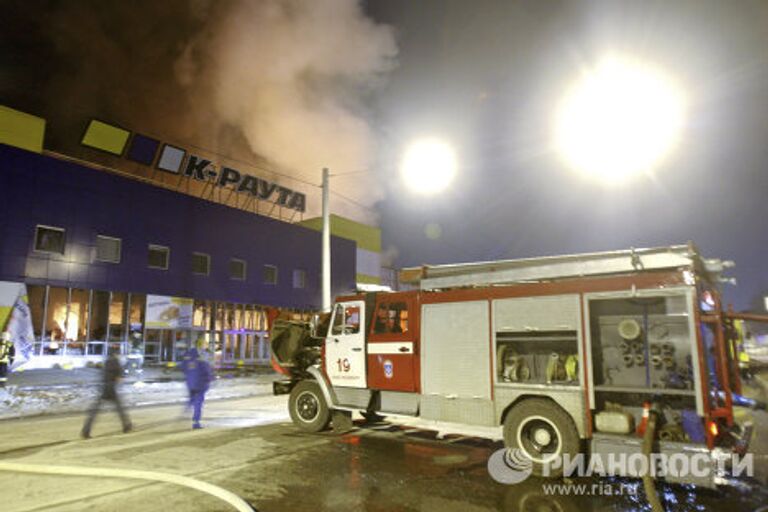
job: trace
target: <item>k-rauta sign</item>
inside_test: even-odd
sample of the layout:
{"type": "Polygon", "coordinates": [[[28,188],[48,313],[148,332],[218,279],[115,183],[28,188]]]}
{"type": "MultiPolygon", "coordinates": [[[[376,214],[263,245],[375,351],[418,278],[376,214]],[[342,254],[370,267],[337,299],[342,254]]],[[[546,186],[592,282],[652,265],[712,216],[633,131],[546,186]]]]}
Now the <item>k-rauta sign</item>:
{"type": "Polygon", "coordinates": [[[217,167],[209,160],[191,154],[182,173],[186,177],[199,181],[210,182],[216,186],[233,189],[239,193],[249,194],[258,199],[274,201],[277,205],[293,209],[303,213],[306,209],[306,198],[304,194],[261,178],[246,174],[227,166],[217,167]]]}

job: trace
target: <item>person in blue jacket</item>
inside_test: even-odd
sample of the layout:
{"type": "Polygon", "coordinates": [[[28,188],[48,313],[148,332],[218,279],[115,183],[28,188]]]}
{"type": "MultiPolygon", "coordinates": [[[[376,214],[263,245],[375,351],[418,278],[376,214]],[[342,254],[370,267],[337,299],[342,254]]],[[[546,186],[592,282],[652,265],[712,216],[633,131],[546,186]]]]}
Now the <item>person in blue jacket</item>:
{"type": "Polygon", "coordinates": [[[211,382],[214,378],[214,373],[209,363],[200,357],[199,351],[195,348],[191,348],[185,355],[182,362],[182,371],[184,372],[187,386],[189,393],[189,405],[193,407],[193,429],[198,429],[202,428],[200,422],[205,394],[208,390],[211,382]]]}

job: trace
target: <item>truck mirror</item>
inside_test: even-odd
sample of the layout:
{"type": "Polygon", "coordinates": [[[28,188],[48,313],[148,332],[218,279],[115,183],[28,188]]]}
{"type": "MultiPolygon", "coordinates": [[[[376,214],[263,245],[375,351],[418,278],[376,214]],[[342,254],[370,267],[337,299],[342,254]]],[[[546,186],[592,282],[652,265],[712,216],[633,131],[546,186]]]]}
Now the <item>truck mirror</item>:
{"type": "Polygon", "coordinates": [[[310,334],[313,338],[317,336],[317,331],[319,323],[319,315],[317,314],[313,314],[310,320],[310,334]]]}

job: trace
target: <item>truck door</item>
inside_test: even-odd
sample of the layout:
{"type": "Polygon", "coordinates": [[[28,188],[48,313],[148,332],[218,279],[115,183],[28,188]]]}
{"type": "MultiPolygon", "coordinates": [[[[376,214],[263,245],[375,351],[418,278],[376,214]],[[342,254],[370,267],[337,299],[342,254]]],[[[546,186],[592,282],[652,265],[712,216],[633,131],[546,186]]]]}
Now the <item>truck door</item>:
{"type": "Polygon", "coordinates": [[[371,329],[367,346],[368,360],[368,384],[371,389],[408,392],[418,391],[418,366],[416,361],[418,344],[416,319],[414,315],[414,295],[410,293],[388,293],[379,295],[371,322],[371,329]]]}
{"type": "Polygon", "coordinates": [[[335,305],[328,335],[325,340],[325,367],[326,373],[333,386],[366,388],[365,327],[365,303],[360,300],[335,304],[335,305]]]}

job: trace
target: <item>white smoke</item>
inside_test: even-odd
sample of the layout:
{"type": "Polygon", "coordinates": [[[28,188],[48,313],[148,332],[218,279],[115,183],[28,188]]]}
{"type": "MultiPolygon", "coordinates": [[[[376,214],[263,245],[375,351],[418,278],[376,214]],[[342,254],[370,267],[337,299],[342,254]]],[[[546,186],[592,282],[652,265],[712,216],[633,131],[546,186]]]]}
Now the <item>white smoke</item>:
{"type": "Polygon", "coordinates": [[[379,84],[383,76],[393,67],[397,49],[392,29],[375,23],[367,18],[356,0],[239,0],[222,9],[216,2],[208,6],[214,11],[205,31],[188,44],[175,66],[177,80],[200,94],[210,95],[216,116],[225,123],[239,127],[253,152],[295,175],[317,183],[322,166],[341,173],[368,169],[374,150],[373,137],[362,106],[363,97],[379,84]]]}

